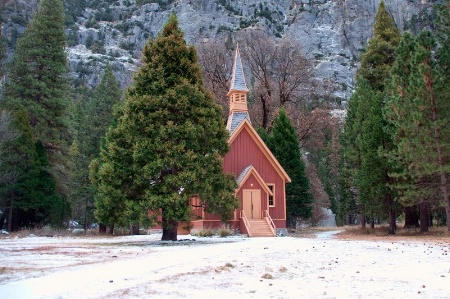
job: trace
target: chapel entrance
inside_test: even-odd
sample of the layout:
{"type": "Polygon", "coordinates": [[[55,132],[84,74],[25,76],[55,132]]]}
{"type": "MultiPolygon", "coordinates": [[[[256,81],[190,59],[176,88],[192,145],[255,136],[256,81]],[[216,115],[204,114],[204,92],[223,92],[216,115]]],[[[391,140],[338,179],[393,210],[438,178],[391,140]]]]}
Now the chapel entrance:
{"type": "Polygon", "coordinates": [[[243,209],[245,214],[248,219],[261,219],[261,190],[255,189],[246,189],[248,190],[243,190],[243,209]]]}

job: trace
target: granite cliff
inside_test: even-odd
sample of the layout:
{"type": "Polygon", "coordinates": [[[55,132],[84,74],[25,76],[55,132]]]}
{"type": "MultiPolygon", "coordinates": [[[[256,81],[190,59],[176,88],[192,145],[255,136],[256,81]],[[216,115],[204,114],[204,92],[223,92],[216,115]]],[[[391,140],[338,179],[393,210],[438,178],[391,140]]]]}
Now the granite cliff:
{"type": "MultiPolygon", "coordinates": [[[[374,20],[380,0],[174,0],[149,1],[145,0],[66,0],[66,18],[70,72],[75,84],[94,86],[99,82],[105,64],[110,63],[122,87],[129,85],[132,79],[132,75],[138,67],[141,51],[148,38],[155,38],[171,12],[176,13],[188,43],[196,44],[215,39],[227,40],[241,30],[262,30],[277,39],[283,36],[299,41],[305,55],[313,61],[316,77],[328,80],[336,86],[334,93],[337,97],[348,98],[354,85],[354,77],[358,64],[358,58],[371,36],[374,20]]],[[[401,30],[416,31],[430,23],[433,13],[433,5],[439,1],[425,0],[385,0],[386,5],[401,30]]],[[[28,20],[37,6],[38,0],[5,0],[1,5],[1,25],[2,34],[10,48],[8,56],[12,55],[14,42],[24,29],[28,20]]]]}

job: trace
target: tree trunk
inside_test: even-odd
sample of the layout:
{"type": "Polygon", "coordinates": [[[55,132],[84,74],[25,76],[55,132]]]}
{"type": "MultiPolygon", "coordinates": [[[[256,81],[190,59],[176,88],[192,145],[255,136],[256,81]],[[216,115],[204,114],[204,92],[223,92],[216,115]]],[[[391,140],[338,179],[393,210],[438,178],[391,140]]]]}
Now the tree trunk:
{"type": "Polygon", "coordinates": [[[99,234],[103,234],[102,235],[106,234],[106,225],[102,223],[99,223],[99,234]]]}
{"type": "MultiPolygon", "coordinates": [[[[447,232],[450,233],[450,198],[448,184],[447,176],[445,172],[446,171],[441,170],[440,178],[441,180],[441,190],[443,194],[443,197],[445,205],[446,214],[447,232]]],[[[439,163],[442,169],[443,169],[444,165],[443,159],[441,155],[439,157],[439,163]]]]}
{"type": "Polygon", "coordinates": [[[133,235],[139,235],[140,231],[139,233],[139,223],[133,223],[135,224],[130,224],[130,234],[133,235]]]}
{"type": "Polygon", "coordinates": [[[268,126],[268,113],[269,115],[268,109],[266,103],[266,101],[263,95],[260,95],[261,102],[262,106],[262,115],[263,113],[262,120],[262,126],[267,132],[268,126]]]}
{"type": "Polygon", "coordinates": [[[419,219],[417,211],[417,206],[413,205],[415,206],[408,207],[404,207],[405,220],[405,224],[404,227],[407,228],[415,228],[419,227],[419,222],[418,224],[419,219]]]}
{"type": "Polygon", "coordinates": [[[394,203],[393,196],[390,194],[386,194],[385,196],[388,207],[389,221],[389,225],[388,234],[390,235],[394,235],[396,232],[397,227],[396,222],[396,215],[394,207],[394,203]]]}
{"type": "Polygon", "coordinates": [[[424,202],[423,201],[420,205],[420,231],[421,233],[428,232],[429,223],[429,212],[428,203],[424,202]]]}
{"type": "Polygon", "coordinates": [[[3,212],[0,217],[0,230],[4,229],[3,228],[3,226],[6,216],[5,212],[4,214],[4,209],[3,212]]]}
{"type": "Polygon", "coordinates": [[[177,241],[177,235],[178,221],[176,220],[170,220],[164,219],[162,220],[163,232],[161,240],[164,241],[177,241]]]}
{"type": "Polygon", "coordinates": [[[446,216],[447,230],[449,234],[450,232],[450,200],[447,194],[446,204],[445,206],[446,212],[446,216]]]}
{"type": "Polygon", "coordinates": [[[9,210],[8,213],[8,222],[7,229],[8,227],[8,232],[11,232],[12,231],[13,209],[13,197],[11,197],[9,210]]]}
{"type": "MultiPolygon", "coordinates": [[[[437,126],[434,129],[434,136],[436,145],[436,149],[438,156],[438,163],[440,170],[440,187],[442,192],[446,210],[447,226],[447,230],[450,234],[450,198],[447,175],[446,171],[444,170],[447,162],[444,157],[445,152],[443,152],[441,141],[441,132],[437,126]]],[[[432,119],[434,123],[438,119],[438,115],[437,106],[434,93],[431,86],[427,84],[427,88],[431,91],[432,119]]],[[[431,80],[427,81],[431,83],[431,80]]]]}
{"type": "Polygon", "coordinates": [[[109,235],[113,235],[114,231],[115,224],[114,226],[114,224],[110,224],[109,227],[108,235],[109,233],[109,235]]]}
{"type": "Polygon", "coordinates": [[[87,198],[85,202],[84,219],[84,224],[83,226],[85,231],[89,230],[88,229],[87,216],[88,204],[88,200],[87,198]]]}
{"type": "Polygon", "coordinates": [[[365,214],[364,207],[365,206],[361,205],[360,213],[361,213],[360,215],[361,227],[364,228],[366,227],[366,219],[365,214]]]}
{"type": "Polygon", "coordinates": [[[393,207],[392,198],[390,199],[389,216],[389,227],[388,234],[390,235],[394,235],[396,232],[397,227],[396,224],[396,214],[393,207]]]}

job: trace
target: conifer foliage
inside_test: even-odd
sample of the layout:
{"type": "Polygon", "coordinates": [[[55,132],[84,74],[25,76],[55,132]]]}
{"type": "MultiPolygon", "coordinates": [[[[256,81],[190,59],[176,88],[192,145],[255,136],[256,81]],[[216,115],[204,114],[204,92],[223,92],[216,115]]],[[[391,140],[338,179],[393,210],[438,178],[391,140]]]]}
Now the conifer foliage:
{"type": "Polygon", "coordinates": [[[134,223],[139,220],[135,212],[140,210],[140,217],[145,216],[149,210],[155,215],[162,213],[163,240],[176,240],[178,221],[189,220],[191,211],[190,200],[194,195],[199,198],[206,211],[221,215],[224,220],[228,219],[238,203],[233,194],[236,186],[233,177],[222,173],[223,157],[228,150],[228,135],[221,117],[221,110],[203,86],[195,49],[186,45],[175,15],[171,15],[158,37],[145,45],[143,53],[143,65],[134,77],[134,84],[127,92],[125,102],[121,110],[116,114],[117,122],[107,131],[105,144],[100,158],[91,165],[91,176],[98,190],[96,197],[96,215],[100,221],[110,225],[121,222],[134,223]]]}
{"type": "Polygon", "coordinates": [[[287,222],[291,227],[295,227],[297,218],[308,219],[312,217],[312,208],[313,198],[308,179],[306,175],[306,168],[301,156],[299,140],[295,130],[284,108],[281,108],[277,116],[274,121],[271,134],[267,135],[263,134],[263,138],[272,152],[291,179],[291,183],[286,185],[286,204],[287,222]]]}
{"type": "Polygon", "coordinates": [[[77,127],[75,128],[76,134],[75,139],[70,148],[69,152],[71,160],[69,164],[72,175],[71,201],[73,206],[72,214],[74,219],[81,219],[86,229],[88,224],[94,221],[93,209],[94,205],[94,191],[91,183],[89,179],[89,165],[91,161],[99,156],[101,145],[104,141],[104,137],[108,128],[112,123],[114,107],[122,100],[122,91],[110,65],[108,65],[105,70],[101,81],[91,95],[84,95],[90,99],[83,99],[77,102],[75,111],[77,127]]]}
{"type": "Polygon", "coordinates": [[[361,222],[364,227],[366,221],[365,216],[369,215],[374,226],[374,219],[384,215],[383,211],[389,210],[390,220],[390,233],[395,233],[395,220],[392,197],[386,186],[389,180],[388,173],[390,165],[386,163],[385,159],[379,154],[379,150],[388,147],[390,143],[389,137],[383,133],[384,125],[382,114],[383,98],[386,88],[386,79],[389,75],[389,70],[395,59],[395,53],[400,37],[397,27],[387,11],[383,2],[381,2],[376,18],[374,28],[374,37],[369,41],[366,51],[361,57],[361,66],[357,74],[356,91],[349,100],[348,109],[342,143],[345,149],[343,155],[346,160],[342,164],[349,168],[342,173],[348,173],[350,182],[344,183],[348,186],[352,186],[354,192],[348,194],[356,194],[362,218],[361,222]]]}
{"type": "Polygon", "coordinates": [[[64,31],[64,9],[62,0],[42,0],[34,17],[30,22],[22,36],[18,39],[12,67],[9,76],[9,83],[6,87],[4,105],[11,110],[17,110],[22,106],[26,108],[36,140],[40,140],[46,148],[61,148],[63,140],[67,140],[68,119],[66,110],[68,106],[67,87],[67,60],[64,47],[66,42],[64,31]]]}
{"type": "Polygon", "coordinates": [[[66,78],[67,66],[65,47],[64,20],[63,0],[42,0],[36,13],[17,42],[15,52],[0,106],[16,116],[16,127],[21,133],[21,141],[10,145],[9,167],[15,167],[18,175],[15,183],[5,187],[7,198],[11,199],[9,210],[11,214],[8,223],[12,224],[13,208],[24,217],[15,224],[22,226],[29,225],[35,222],[42,224],[50,223],[57,226],[61,225],[68,211],[66,199],[67,190],[65,187],[68,179],[65,170],[66,159],[65,154],[69,137],[69,126],[67,108],[70,103],[67,96],[68,87],[66,78]]]}
{"type": "Polygon", "coordinates": [[[450,206],[449,191],[450,169],[450,101],[449,46],[450,31],[448,26],[450,9],[448,6],[441,11],[445,15],[438,24],[440,43],[439,47],[432,33],[424,30],[413,39],[409,34],[405,34],[398,50],[398,58],[392,68],[391,92],[384,110],[385,117],[389,124],[395,146],[389,153],[389,158],[398,166],[390,175],[396,179],[396,183],[392,186],[399,191],[401,202],[405,205],[419,205],[427,207],[421,210],[420,226],[422,231],[428,230],[428,207],[440,208],[445,206],[448,230],[450,231],[450,206]]]}

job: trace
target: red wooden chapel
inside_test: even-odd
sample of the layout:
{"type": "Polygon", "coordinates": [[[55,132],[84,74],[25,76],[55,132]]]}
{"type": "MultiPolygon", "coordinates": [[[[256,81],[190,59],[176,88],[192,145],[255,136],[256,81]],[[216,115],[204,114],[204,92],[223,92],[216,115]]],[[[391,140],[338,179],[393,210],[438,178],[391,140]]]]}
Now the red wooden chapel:
{"type": "MultiPolygon", "coordinates": [[[[227,123],[227,129],[230,133],[229,142],[230,150],[224,158],[224,171],[235,175],[238,186],[235,192],[236,197],[240,199],[240,207],[234,211],[233,219],[230,219],[230,227],[238,228],[241,232],[250,236],[275,236],[286,232],[286,207],[285,184],[291,181],[288,175],[252,126],[248,111],[247,102],[248,89],[245,80],[239,48],[236,48],[231,85],[228,93],[229,99],[229,115],[227,123]]],[[[222,225],[219,217],[199,210],[196,212],[200,219],[191,221],[192,229],[213,228],[222,225]]]]}

